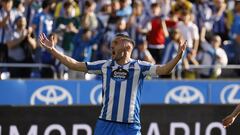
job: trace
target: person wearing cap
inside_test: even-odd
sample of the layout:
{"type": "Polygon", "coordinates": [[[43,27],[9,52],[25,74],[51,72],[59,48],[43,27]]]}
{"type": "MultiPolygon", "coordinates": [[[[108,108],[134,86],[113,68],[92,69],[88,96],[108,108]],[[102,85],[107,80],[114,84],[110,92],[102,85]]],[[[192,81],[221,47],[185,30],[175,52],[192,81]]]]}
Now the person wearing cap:
{"type": "Polygon", "coordinates": [[[112,58],[108,60],[101,60],[93,62],[83,62],[77,61],[65,55],[60,53],[55,49],[54,45],[55,43],[52,38],[48,39],[44,34],[39,35],[39,40],[43,47],[44,47],[54,56],[58,59],[65,65],[69,68],[77,71],[90,73],[94,74],[98,74],[102,76],[102,92],[103,98],[102,109],[99,117],[96,124],[94,135],[141,135],[140,112],[140,105],[141,91],[143,83],[144,78],[148,75],[162,75],[169,74],[181,58],[184,51],[186,47],[186,43],[180,43],[176,57],[169,62],[165,65],[161,66],[152,64],[144,61],[139,60],[131,59],[131,54],[133,49],[135,45],[134,41],[127,35],[122,33],[116,35],[111,44],[112,54],[112,58]]]}

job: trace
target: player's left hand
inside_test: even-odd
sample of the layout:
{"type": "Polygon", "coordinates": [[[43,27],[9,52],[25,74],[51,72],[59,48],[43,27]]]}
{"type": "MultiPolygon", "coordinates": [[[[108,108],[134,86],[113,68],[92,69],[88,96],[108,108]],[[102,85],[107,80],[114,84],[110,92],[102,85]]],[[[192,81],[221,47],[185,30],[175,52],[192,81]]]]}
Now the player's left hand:
{"type": "Polygon", "coordinates": [[[228,115],[227,117],[222,120],[222,123],[224,127],[225,128],[229,126],[235,121],[235,117],[231,115],[228,115]]]}
{"type": "Polygon", "coordinates": [[[184,41],[184,42],[181,40],[179,40],[178,54],[182,54],[185,50],[187,45],[187,40],[184,41]]]}

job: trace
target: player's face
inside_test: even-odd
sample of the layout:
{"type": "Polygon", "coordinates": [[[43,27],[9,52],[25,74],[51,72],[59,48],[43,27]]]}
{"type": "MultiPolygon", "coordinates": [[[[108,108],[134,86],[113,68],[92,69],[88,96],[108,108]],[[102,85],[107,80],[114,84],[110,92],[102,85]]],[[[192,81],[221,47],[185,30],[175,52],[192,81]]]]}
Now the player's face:
{"type": "Polygon", "coordinates": [[[111,46],[112,52],[112,59],[115,60],[119,60],[123,58],[125,54],[124,53],[125,48],[124,47],[122,44],[122,42],[121,38],[115,38],[112,42],[111,46]]]}

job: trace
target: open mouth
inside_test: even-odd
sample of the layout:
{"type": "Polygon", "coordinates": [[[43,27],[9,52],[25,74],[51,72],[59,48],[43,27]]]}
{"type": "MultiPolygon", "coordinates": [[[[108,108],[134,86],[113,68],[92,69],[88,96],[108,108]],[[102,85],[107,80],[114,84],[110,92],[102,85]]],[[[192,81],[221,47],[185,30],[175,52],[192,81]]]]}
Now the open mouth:
{"type": "Polygon", "coordinates": [[[112,51],[112,55],[115,55],[116,54],[115,51],[112,51]]]}

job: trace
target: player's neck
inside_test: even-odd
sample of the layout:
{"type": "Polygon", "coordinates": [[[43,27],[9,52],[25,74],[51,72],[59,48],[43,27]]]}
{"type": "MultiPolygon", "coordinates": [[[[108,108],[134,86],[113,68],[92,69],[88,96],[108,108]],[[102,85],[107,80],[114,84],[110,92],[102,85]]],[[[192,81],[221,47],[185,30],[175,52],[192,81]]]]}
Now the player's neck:
{"type": "Polygon", "coordinates": [[[127,57],[117,60],[116,61],[117,64],[120,65],[124,65],[128,63],[129,63],[130,59],[129,57],[127,57]]]}

